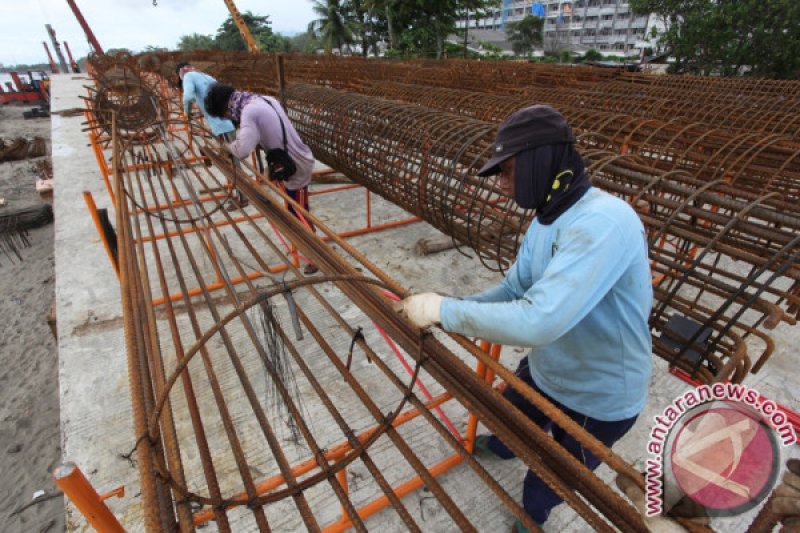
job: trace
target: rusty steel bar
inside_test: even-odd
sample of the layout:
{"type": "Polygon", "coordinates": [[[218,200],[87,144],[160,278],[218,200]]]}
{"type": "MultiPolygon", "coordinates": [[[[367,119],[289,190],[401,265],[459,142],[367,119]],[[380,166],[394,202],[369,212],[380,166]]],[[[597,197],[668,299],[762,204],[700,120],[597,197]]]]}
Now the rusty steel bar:
{"type": "MultiPolygon", "coordinates": [[[[476,92],[388,82],[377,82],[362,88],[365,94],[419,105],[493,122],[500,122],[516,110],[537,103],[554,105],[564,113],[575,132],[584,134],[584,146],[639,154],[655,168],[664,170],[685,169],[701,180],[725,179],[732,191],[743,190],[759,194],[776,191],[785,196],[785,208],[795,210],[800,196],[800,146],[788,137],[751,132],[732,132],[681,119],[659,120],[651,117],[641,118],[620,112],[599,111],[588,106],[582,97],[559,98],[555,96],[517,97],[484,94],[476,92]]],[[[608,102],[617,102],[615,98],[607,98],[608,102]]]]}
{"type": "MultiPolygon", "coordinates": [[[[340,474],[352,471],[368,472],[371,493],[381,497],[409,530],[422,530],[416,516],[395,494],[393,484],[410,476],[427,486],[456,529],[475,529],[476,508],[463,492],[450,490],[426,466],[441,443],[468,467],[456,475],[476,475],[480,486],[532,530],[538,529],[508,494],[467,452],[415,393],[417,379],[436,392],[453,396],[448,410],[462,415],[472,411],[595,530],[647,530],[638,512],[500,396],[461,360],[480,360],[616,471],[641,484],[641,475],[508,371],[463,338],[453,336],[462,352],[457,355],[430,335],[422,335],[396,313],[376,285],[402,295],[405,291],[311,213],[303,213],[331,243],[312,234],[284,206],[289,199],[248,164],[233,165],[202,132],[192,141],[170,120],[180,109],[165,83],[141,74],[159,119],[137,127],[132,120],[124,138],[112,127],[118,220],[122,236],[129,358],[136,367],[134,405],[138,453],[150,461],[150,471],[140,472],[149,530],[194,529],[196,516],[188,515],[189,503],[201,504],[222,530],[255,529],[265,531],[302,523],[312,531],[332,524],[323,510],[333,503],[360,532],[368,527],[340,474]],[[253,205],[240,223],[216,204],[220,199],[200,200],[198,191],[222,188],[227,181],[245,193],[253,205]],[[411,380],[381,352],[375,331],[354,335],[374,322],[391,337],[416,366],[411,380]],[[322,270],[320,279],[303,278],[293,263],[293,252],[268,235],[270,224],[322,270]],[[374,365],[349,366],[346,346],[358,346],[374,365]],[[183,298],[160,313],[152,301],[159,294],[167,301],[177,285],[183,298]],[[289,277],[282,281],[269,270],[273,262],[283,262],[289,277]],[[281,326],[297,322],[308,335],[281,326]],[[160,243],[151,238],[156,230],[166,237],[160,243]],[[355,434],[368,420],[370,431],[355,434]],[[280,512],[266,503],[281,501],[280,512]],[[202,165],[199,149],[212,166],[202,165]]],[[[780,304],[798,305],[796,293],[776,286],[776,279],[797,281],[797,219],[776,209],[772,195],[723,195],[719,179],[704,186],[696,175],[653,168],[646,157],[608,153],[593,140],[581,141],[596,184],[627,199],[639,212],[649,234],[658,305],[652,318],[658,354],[706,381],[742,378],[750,366],[744,337],[764,335],[760,328],[794,320],[780,304]],[[680,314],[711,330],[710,340],[670,330],[670,317],[680,314]]],[[[488,155],[497,123],[323,88],[290,84],[285,92],[288,113],[319,159],[440,228],[496,269],[509,265],[532,214],[516,207],[488,180],[473,174],[488,155]]],[[[138,101],[121,99],[114,112],[122,115],[138,101]]],[[[93,102],[99,114],[108,99],[93,102]]]]}
{"type": "MultiPolygon", "coordinates": [[[[733,161],[730,165],[723,159],[723,163],[738,170],[725,172],[724,180],[717,183],[715,193],[740,197],[745,196],[739,207],[755,200],[764,189],[776,187],[791,197],[796,187],[782,179],[754,180],[756,191],[750,194],[741,192],[744,179],[740,176],[758,173],[760,179],[764,175],[764,171],[771,163],[774,173],[786,172],[791,179],[796,173],[793,169],[797,164],[798,149],[783,153],[778,151],[774,157],[768,155],[777,148],[778,139],[762,147],[747,147],[753,138],[744,135],[741,140],[724,132],[712,131],[710,136],[701,125],[682,125],[675,121],[661,123],[651,120],[643,120],[612,114],[578,110],[565,110],[570,120],[577,124],[576,130],[586,132],[581,137],[583,148],[608,147],[637,153],[658,167],[670,170],[678,166],[690,169],[697,178],[687,178],[699,182],[719,178],[713,173],[717,166],[709,167],[710,175],[703,172],[709,164],[701,161],[711,161],[716,157],[707,142],[715,141],[718,146],[717,151],[733,161]],[[703,139],[706,143],[689,146],[695,151],[671,154],[676,147],[684,145],[683,137],[694,139],[703,139]],[[688,152],[702,163],[700,169],[686,157],[688,152]],[[740,155],[730,150],[731,146],[741,146],[740,155]],[[612,138],[617,140],[609,143],[612,138]]],[[[379,90],[382,95],[454,111],[473,116],[477,112],[482,120],[499,121],[515,109],[527,104],[518,99],[477,93],[393,83],[371,83],[372,91],[379,90]]],[[[492,230],[499,228],[501,233],[515,234],[514,229],[524,230],[525,223],[516,224],[517,228],[503,228],[504,223],[495,219],[483,229],[472,233],[490,237],[478,242],[468,234],[464,236],[462,227],[451,222],[445,223],[428,213],[421,216],[454,237],[457,242],[465,242],[483,252],[491,242],[492,230]]],[[[750,244],[754,241],[769,246],[772,241],[758,226],[745,220],[738,222],[737,231],[730,236],[726,233],[722,238],[726,240],[736,239],[739,246],[750,244]],[[742,234],[741,225],[756,233],[756,239],[743,239],[737,236],[742,234]]],[[[764,348],[754,368],[759,368],[772,351],[771,340],[753,325],[738,324],[745,337],[752,335],[762,339],[764,348]]],[[[413,212],[417,212],[419,207],[413,194],[404,194],[402,200],[397,200],[401,195],[392,191],[380,190],[386,186],[385,181],[375,190],[413,212]]],[[[338,160],[325,161],[337,168],[346,168],[352,172],[343,159],[353,158],[363,162],[369,159],[344,152],[336,152],[338,160]]],[[[791,293],[782,292],[775,297],[779,302],[786,302],[790,309],[796,307],[796,297],[791,293]]],[[[741,338],[730,345],[729,354],[737,354],[745,368],[750,367],[739,348],[733,346],[743,346],[741,338]]],[[[779,209],[789,210],[794,208],[794,201],[780,202],[772,198],[766,203],[779,209]]],[[[765,316],[774,314],[765,305],[756,300],[752,303],[766,312],[765,316]]],[[[667,291],[661,299],[679,298],[675,291],[667,291]]],[[[726,284],[717,284],[716,290],[718,294],[727,289],[726,284]]],[[[702,290],[708,292],[709,283],[698,283],[702,290]]],[[[683,239],[683,246],[688,250],[695,246],[683,239]]],[[[494,256],[505,257],[507,252],[499,249],[494,256]]],[[[330,108],[331,102],[323,98],[325,108],[330,108]]],[[[424,177],[428,170],[417,164],[424,177]]],[[[720,207],[715,202],[709,208],[717,211],[720,207]]],[[[403,158],[403,145],[398,145],[397,149],[403,158]]],[[[416,171],[415,164],[406,162],[412,171],[416,171]]],[[[717,368],[731,368],[727,365],[713,364],[717,368]]],[[[698,285],[692,276],[688,285],[698,285]]],[[[357,117],[345,117],[345,121],[357,120],[357,117]]],[[[660,273],[658,280],[669,279],[660,273]]],[[[342,70],[347,71],[347,61],[342,70]]],[[[313,125],[317,119],[308,120],[313,125]]],[[[775,320],[770,320],[768,325],[773,324],[775,320]]],[[[426,154],[420,156],[423,162],[426,154]]],[[[663,252],[659,257],[667,257],[663,252]]],[[[768,287],[767,292],[775,292],[768,287]]],[[[299,59],[294,65],[303,62],[299,59]]],[[[503,268],[501,260],[497,263],[503,268]]],[[[671,266],[666,272],[672,271],[671,266]]],[[[723,327],[726,331],[731,328],[723,327]]],[[[763,288],[756,290],[763,292],[763,288]]]]}
{"type": "MultiPolygon", "coordinates": [[[[228,499],[234,486],[248,486],[246,469],[239,468],[239,480],[232,486],[229,477],[216,476],[220,481],[220,500],[201,495],[194,488],[208,484],[197,477],[193,465],[199,465],[202,461],[186,459],[196,455],[190,451],[207,438],[213,471],[219,472],[221,465],[237,463],[234,456],[239,455],[247,465],[267,466],[262,458],[253,463],[255,449],[271,451],[273,466],[275,457],[292,450],[281,451],[274,446],[253,446],[255,433],[247,433],[248,440],[239,439],[243,448],[238,453],[235,437],[244,430],[237,427],[225,406],[243,405],[253,413],[261,426],[272,424],[247,389],[257,373],[224,370],[258,353],[262,342],[249,332],[248,315],[235,311],[229,323],[223,323],[217,309],[235,307],[240,300],[232,286],[225,284],[225,293],[220,300],[204,290],[200,301],[185,299],[180,318],[172,306],[164,326],[160,328],[158,315],[146,303],[159,292],[170,292],[170,285],[181,283],[186,294],[186,283],[178,281],[188,274],[180,265],[188,265],[192,277],[202,286],[207,284],[209,264],[213,275],[219,275],[232,268],[242,274],[247,264],[267,265],[258,251],[267,242],[247,244],[254,234],[237,225],[225,226],[225,231],[209,222],[219,217],[230,218],[228,213],[200,203],[191,208],[186,202],[172,202],[173,189],[178,188],[181,197],[197,198],[192,190],[222,185],[220,177],[203,165],[167,165],[164,160],[186,153],[187,146],[170,147],[176,141],[164,126],[160,131],[160,141],[140,144],[136,138],[114,149],[123,155],[115,159],[114,168],[121,176],[116,185],[120,216],[129,229],[123,233],[124,258],[138,270],[133,277],[126,268],[126,285],[135,297],[138,319],[131,321],[134,341],[132,351],[142,354],[139,363],[142,388],[155,395],[154,400],[136,401],[149,415],[147,432],[139,432],[138,453],[153,456],[155,479],[169,482],[178,512],[175,518],[181,528],[191,528],[182,510],[186,501],[208,502],[218,514],[238,513],[243,503],[249,503],[255,513],[256,522],[266,500],[273,501],[281,494],[294,498],[302,520],[314,530],[314,514],[303,510],[303,493],[291,487],[292,474],[283,468],[283,476],[289,483],[286,489],[272,495],[254,496],[251,490],[244,501],[236,502],[228,499]],[[164,243],[166,248],[144,237],[154,231],[156,218],[164,235],[171,225],[202,225],[206,227],[190,234],[179,232],[164,243]],[[176,371],[174,356],[161,345],[171,334],[179,336],[167,341],[166,345],[185,346],[194,339],[193,349],[174,350],[183,353],[186,366],[176,371]],[[190,356],[198,352],[200,361],[205,350],[205,365],[191,365],[190,356]],[[169,427],[176,424],[179,443],[170,444],[169,427]],[[184,488],[175,473],[180,466],[187,474],[184,488]],[[227,453],[219,447],[220,437],[233,444],[227,453]],[[193,393],[173,387],[178,382],[191,386],[193,393]],[[219,507],[225,502],[240,503],[229,511],[219,507]],[[175,457],[172,450],[180,449],[181,462],[163,457],[175,457]],[[202,402],[205,407],[192,414],[192,404],[202,402]],[[228,430],[213,434],[205,430],[212,426],[228,430]],[[221,347],[230,361],[214,355],[221,347]],[[188,434],[195,436],[186,439],[186,425],[195,429],[188,434]],[[155,205],[168,205],[166,210],[153,210],[155,205]],[[235,388],[226,376],[236,376],[235,388]],[[159,248],[170,252],[166,256],[156,252],[159,248]],[[162,365],[170,370],[163,374],[159,369],[162,365]],[[214,389],[220,389],[221,394],[214,394],[214,389]],[[192,381],[185,378],[188,372],[192,381]]],[[[620,527],[639,527],[641,520],[636,512],[573,459],[568,457],[523,415],[510,413],[505,401],[485,385],[483,392],[470,385],[477,377],[437,343],[426,339],[420,344],[418,333],[393,312],[384,298],[371,290],[342,283],[339,289],[370,312],[363,317],[377,318],[417,363],[421,378],[429,380],[434,376],[456,390],[459,401],[475,406],[485,420],[517,450],[524,461],[534,468],[598,530],[609,530],[604,520],[582,501],[584,497],[620,527]],[[524,444],[533,437],[550,460],[544,461],[524,444]],[[457,384],[454,380],[456,375],[461,375],[457,384]]],[[[280,230],[300,245],[301,250],[329,271],[354,271],[316,238],[305,235],[298,221],[281,208],[278,212],[272,199],[276,191],[260,188],[253,177],[236,176],[237,168],[215,161],[246,192],[280,230]]],[[[389,427],[384,430],[392,444],[392,451],[407,460],[411,472],[420,476],[461,530],[470,530],[472,507],[455,501],[449,493],[427,470],[416,456],[419,452],[397,431],[389,427]]],[[[338,361],[335,338],[303,294],[295,288],[298,309],[304,325],[330,361],[338,361]]],[[[302,429],[304,413],[285,389],[281,397],[292,413],[292,419],[301,429],[304,444],[313,448],[318,430],[302,429]]],[[[324,387],[316,387],[317,393],[341,421],[345,421],[343,438],[347,438],[351,423],[339,404],[339,399],[325,395],[324,387]]],[[[339,361],[339,371],[365,406],[369,406],[370,395],[339,361]]],[[[298,363],[299,380],[315,372],[309,368],[303,371],[299,354],[311,348],[289,348],[289,336],[284,332],[279,334],[298,363]]],[[[336,493],[336,474],[319,455],[318,479],[328,481],[336,493]]],[[[380,446],[375,452],[373,475],[378,481],[387,450],[380,446]]],[[[428,427],[433,424],[438,427],[431,437],[447,433],[444,425],[428,413],[424,418],[428,427]]],[[[340,325],[344,324],[345,339],[352,335],[353,321],[334,312],[340,325]]],[[[358,518],[341,489],[340,499],[354,524],[358,524],[358,518]]],[[[385,423],[384,410],[377,404],[373,404],[372,415],[378,425],[385,423]]],[[[415,519],[405,512],[401,502],[395,499],[393,504],[399,513],[407,515],[406,524],[414,530],[415,519]]],[[[486,483],[507,504],[514,501],[495,483],[486,483]]],[[[369,452],[363,449],[350,459],[364,465],[369,452]]],[[[251,295],[263,294],[264,289],[248,281],[248,290],[251,295]]],[[[161,489],[144,475],[141,482],[160,494],[161,489]]],[[[261,531],[273,527],[274,518],[255,525],[261,531]]],[[[164,528],[165,509],[160,507],[156,515],[164,528]]],[[[274,296],[278,297],[287,289],[276,283],[274,296]]],[[[400,407],[409,397],[409,390],[402,391],[400,407]]],[[[383,492],[391,498],[391,486],[384,483],[383,492]]],[[[268,372],[273,383],[281,384],[272,371],[268,372]]],[[[391,380],[396,385],[408,382],[398,377],[391,380]]],[[[394,373],[395,369],[382,364],[383,371],[394,373]]],[[[482,472],[474,461],[469,461],[472,469],[482,472]]],[[[534,530],[536,526],[523,516],[527,526],[534,530]]],[[[256,227],[256,220],[251,217],[246,225],[256,227]]],[[[520,510],[519,505],[510,505],[517,515],[520,510]]],[[[269,244],[275,254],[281,251],[273,244],[269,244]]],[[[449,445],[461,446],[452,437],[449,445]]],[[[206,144],[204,148],[210,154],[213,146],[206,144]]],[[[372,345],[376,340],[368,338],[366,345],[372,345]]],[[[462,448],[459,455],[463,461],[466,456],[462,448]]],[[[248,362],[258,361],[261,357],[251,357],[248,362]]],[[[339,306],[322,306],[331,311],[339,306]]],[[[421,405],[420,401],[414,397],[414,404],[421,405]]],[[[378,270],[368,265],[370,272],[378,270]]]]}
{"type": "MultiPolygon", "coordinates": [[[[652,324],[660,339],[667,319],[680,310],[683,315],[691,310],[691,320],[718,332],[717,340],[703,349],[696,372],[709,360],[704,380],[732,378],[739,382],[752,366],[745,355],[744,337],[764,335],[753,331],[757,326],[774,327],[780,319],[794,321],[774,304],[783,303],[794,307],[798,302],[796,291],[780,290],[774,278],[758,281],[763,274],[775,273],[797,282],[797,245],[790,230],[800,230],[800,219],[770,207],[770,199],[749,195],[749,202],[733,199],[712,189],[694,194],[698,179],[688,176],[689,185],[682,183],[676,173],[665,179],[638,158],[620,156],[614,166],[604,163],[602,171],[618,181],[628,180],[627,174],[638,172],[643,177],[626,190],[614,190],[612,178],[603,183],[605,188],[630,199],[653,183],[658,189],[646,198],[654,213],[665,216],[642,218],[649,232],[659,237],[651,240],[651,254],[654,260],[656,295],[662,308],[652,324]],[[676,254],[703,249],[702,259],[735,261],[754,272],[748,276],[718,265],[711,267],[689,256],[676,258],[676,254]],[[724,305],[693,306],[680,295],[682,287],[692,287],[694,304],[705,298],[722,298],[724,305]],[[762,311],[754,324],[740,322],[743,307],[762,311]],[[769,254],[767,260],[751,253],[754,246],[769,254]],[[777,223],[789,227],[784,230],[770,228],[777,223]],[[676,268],[684,274],[675,279],[676,268]]],[[[494,192],[491,179],[481,180],[470,173],[477,167],[476,151],[485,150],[490,138],[480,122],[461,117],[432,112],[428,109],[314,87],[294,85],[287,92],[287,103],[300,131],[321,160],[422,218],[503,268],[514,258],[517,240],[529,223],[530,215],[520,211],[494,192]]],[[[665,346],[656,352],[676,364],[690,348],[688,344],[675,354],[665,346]]],[[[613,154],[595,151],[587,155],[588,162],[608,160],[613,154]]],[[[766,341],[757,359],[763,362],[773,349],[770,341],[766,341]]]]}
{"type": "MultiPolygon", "coordinates": [[[[569,66],[459,60],[433,61],[393,61],[348,57],[317,57],[289,55],[287,59],[288,81],[357,91],[373,83],[387,80],[433,87],[521,97],[562,107],[578,107],[669,120],[677,118],[694,123],[702,123],[737,131],[756,131],[777,134],[797,139],[800,116],[800,83],[793,81],[730,79],[684,76],[655,76],[627,73],[620,69],[604,69],[569,66]]],[[[145,54],[139,61],[168,78],[174,76],[174,65],[179,61],[199,61],[220,80],[240,88],[275,94],[274,56],[265,55],[255,58],[242,53],[218,52],[145,54]]]]}

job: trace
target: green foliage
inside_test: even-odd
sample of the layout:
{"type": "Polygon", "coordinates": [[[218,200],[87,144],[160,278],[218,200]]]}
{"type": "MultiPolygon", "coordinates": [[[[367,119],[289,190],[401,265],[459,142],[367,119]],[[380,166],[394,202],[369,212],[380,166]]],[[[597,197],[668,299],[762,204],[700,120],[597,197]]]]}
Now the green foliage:
{"type": "Polygon", "coordinates": [[[480,40],[482,41],[478,41],[478,45],[483,49],[489,52],[502,53],[503,49],[500,46],[488,41],[484,41],[480,40]]]}
{"type": "Polygon", "coordinates": [[[344,3],[344,15],[353,34],[353,40],[360,49],[361,55],[365,57],[371,53],[374,55],[379,55],[379,48],[378,43],[386,39],[387,35],[387,26],[386,21],[376,14],[375,10],[374,3],[369,0],[346,0],[344,3]]]}
{"type": "Polygon", "coordinates": [[[401,59],[406,57],[403,51],[397,48],[389,48],[383,53],[383,57],[387,59],[401,59]]]}
{"type": "Polygon", "coordinates": [[[544,19],[530,14],[528,14],[522,19],[516,22],[506,24],[506,32],[515,54],[530,57],[536,47],[542,45],[543,41],[543,33],[544,19]]]}
{"type": "Polygon", "coordinates": [[[290,51],[304,53],[313,53],[316,48],[316,42],[313,35],[309,32],[304,32],[287,38],[289,42],[290,51]]]}
{"type": "Polygon", "coordinates": [[[143,48],[142,53],[150,53],[169,52],[169,48],[150,45],[148,45],[143,48]]]}
{"type": "Polygon", "coordinates": [[[363,5],[381,30],[374,32],[375,38],[384,38],[393,51],[385,53],[389,57],[421,57],[464,56],[464,47],[460,53],[453,54],[445,44],[446,38],[457,31],[456,21],[464,16],[468,10],[472,16],[482,16],[483,12],[491,7],[499,4],[499,0],[363,0],[363,5]]]}
{"type": "Polygon", "coordinates": [[[308,31],[314,34],[323,47],[327,54],[331,54],[333,49],[338,49],[341,53],[345,47],[353,43],[353,35],[354,25],[353,20],[349,16],[349,7],[340,0],[314,0],[312,8],[314,12],[319,18],[309,23],[308,31]]]}
{"type": "Polygon", "coordinates": [[[595,49],[588,49],[582,58],[583,61],[600,61],[603,59],[603,55],[595,49]]]}
{"type": "MultiPolygon", "coordinates": [[[[279,45],[279,43],[272,39],[273,34],[268,16],[257,16],[248,11],[241,15],[254,38],[262,51],[267,52],[277,50],[270,47],[279,45]]],[[[231,16],[229,16],[218,29],[214,41],[217,48],[225,50],[247,51],[247,46],[231,16]]]]}
{"type": "Polygon", "coordinates": [[[464,46],[461,44],[457,44],[449,41],[445,41],[443,53],[443,57],[448,58],[455,58],[453,57],[472,59],[479,59],[485,57],[474,50],[467,50],[466,56],[464,46]]]}
{"type": "Polygon", "coordinates": [[[113,55],[121,52],[125,53],[130,54],[132,55],[133,53],[130,49],[126,48],[109,48],[111,49],[106,49],[105,52],[108,55],[113,55]]]}
{"type": "Polygon", "coordinates": [[[485,41],[479,41],[478,43],[481,49],[482,49],[486,52],[481,57],[492,59],[499,59],[504,57],[503,50],[501,47],[491,42],[485,41]]]}
{"type": "Polygon", "coordinates": [[[49,72],[50,68],[49,63],[37,63],[35,64],[20,64],[4,66],[0,68],[0,72],[9,72],[13,71],[23,73],[29,71],[45,71],[49,72]]]}
{"type": "Polygon", "coordinates": [[[790,0],[630,0],[631,8],[638,13],[653,12],[664,20],[666,29],[658,38],[659,45],[665,47],[676,60],[671,70],[678,73],[731,75],[744,74],[773,78],[796,78],[800,73],[800,41],[797,28],[800,28],[800,1],[790,0]]]}
{"type": "Polygon", "coordinates": [[[287,52],[291,51],[291,39],[282,35],[270,32],[269,35],[262,33],[256,37],[255,37],[258,48],[264,52],[287,52]]]}
{"type": "Polygon", "coordinates": [[[181,36],[177,44],[177,49],[180,51],[189,51],[201,49],[213,49],[217,47],[216,43],[213,37],[209,35],[203,35],[196,33],[192,33],[194,34],[181,36]]]}

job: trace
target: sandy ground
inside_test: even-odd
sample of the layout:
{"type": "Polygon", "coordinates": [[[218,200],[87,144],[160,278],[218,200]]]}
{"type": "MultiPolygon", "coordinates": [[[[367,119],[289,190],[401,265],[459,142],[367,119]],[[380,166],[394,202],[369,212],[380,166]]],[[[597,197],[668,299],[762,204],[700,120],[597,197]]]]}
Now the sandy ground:
{"type": "MultiPolygon", "coordinates": [[[[0,255],[0,525],[0,530],[11,533],[59,532],[64,530],[64,505],[61,497],[46,500],[13,514],[19,508],[31,503],[37,490],[51,494],[58,492],[49,474],[61,459],[59,416],[57,347],[47,322],[54,292],[53,224],[29,231],[31,247],[20,250],[24,261],[11,261],[4,255],[0,255]]],[[[34,159],[0,163],[0,196],[7,200],[1,212],[42,202],[34,188],[38,173],[34,159]]],[[[23,120],[22,113],[34,106],[14,104],[0,107],[0,138],[41,136],[47,139],[49,155],[50,119],[23,120]]]]}

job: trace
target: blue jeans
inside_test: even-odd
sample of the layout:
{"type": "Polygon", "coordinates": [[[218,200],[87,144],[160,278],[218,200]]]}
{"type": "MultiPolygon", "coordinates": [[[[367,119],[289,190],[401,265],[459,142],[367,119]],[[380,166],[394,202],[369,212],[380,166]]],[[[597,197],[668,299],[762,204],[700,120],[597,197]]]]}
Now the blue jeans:
{"type": "MultiPolygon", "coordinates": [[[[609,447],[631,429],[638,416],[618,421],[600,421],[567,408],[541,391],[533,381],[528,365],[528,357],[524,356],[514,374],[547,399],[599,440],[609,447]]],[[[548,417],[508,385],[502,395],[545,431],[551,431],[555,441],[591,470],[595,470],[600,463],[599,459],[561,428],[553,423],[548,417]]],[[[542,524],[546,521],[552,509],[563,501],[533,471],[529,470],[524,480],[523,499],[523,508],[537,523],[542,524]]],[[[510,459],[516,456],[497,437],[491,436],[488,442],[488,446],[494,454],[504,459],[510,459]]]]}

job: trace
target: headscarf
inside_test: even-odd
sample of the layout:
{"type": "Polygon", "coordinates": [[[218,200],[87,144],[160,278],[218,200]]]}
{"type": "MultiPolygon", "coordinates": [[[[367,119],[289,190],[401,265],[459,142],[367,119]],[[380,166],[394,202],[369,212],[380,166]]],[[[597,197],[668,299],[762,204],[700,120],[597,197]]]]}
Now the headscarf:
{"type": "Polygon", "coordinates": [[[548,144],[520,152],[516,155],[515,172],[515,201],[523,208],[536,210],[536,216],[540,223],[548,225],[555,221],[559,216],[577,202],[589,188],[591,184],[586,174],[583,160],[573,144],[569,143],[548,144]]]}
{"type": "Polygon", "coordinates": [[[228,104],[228,109],[230,113],[230,118],[234,123],[238,124],[240,121],[243,108],[254,99],[259,97],[259,95],[243,91],[234,91],[231,95],[228,104]]]}

